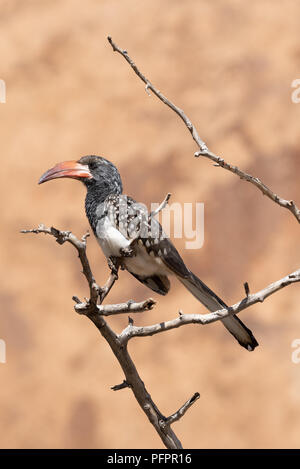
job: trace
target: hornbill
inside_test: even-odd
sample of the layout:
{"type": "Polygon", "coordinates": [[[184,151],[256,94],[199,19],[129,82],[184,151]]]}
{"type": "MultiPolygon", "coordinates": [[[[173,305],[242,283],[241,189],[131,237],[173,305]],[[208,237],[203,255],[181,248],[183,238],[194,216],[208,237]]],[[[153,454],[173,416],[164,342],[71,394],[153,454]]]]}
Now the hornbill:
{"type": "MultiPolygon", "coordinates": [[[[92,155],[83,157],[76,161],[67,161],[58,164],[43,174],[39,181],[40,184],[53,179],[66,177],[82,181],[86,187],[87,191],[85,202],[86,214],[92,229],[107,259],[116,258],[121,262],[122,267],[129,271],[135,278],[157,293],[164,295],[168,293],[170,286],[168,277],[171,273],[211,312],[227,307],[225,303],[193,273],[186,266],[178,252],[170,240],[164,233],[161,226],[157,220],[148,216],[144,205],[138,203],[132,198],[122,194],[122,181],[118,170],[111,162],[102,157],[92,155]]],[[[258,344],[252,333],[235,314],[221,320],[228,331],[235,337],[239,344],[249,351],[253,351],[258,344]]]]}

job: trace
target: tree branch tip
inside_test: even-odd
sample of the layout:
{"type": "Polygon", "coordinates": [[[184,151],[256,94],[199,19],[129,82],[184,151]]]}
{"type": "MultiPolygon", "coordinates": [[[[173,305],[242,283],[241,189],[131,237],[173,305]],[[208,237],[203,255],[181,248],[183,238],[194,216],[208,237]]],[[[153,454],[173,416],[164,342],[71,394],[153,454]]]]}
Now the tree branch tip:
{"type": "Polygon", "coordinates": [[[111,37],[109,36],[107,36],[107,39],[111,46],[112,46],[113,50],[113,51],[117,51],[125,55],[127,54],[127,51],[125,50],[120,50],[117,46],[113,41],[111,37]]]}
{"type": "Polygon", "coordinates": [[[115,385],[110,388],[111,390],[116,391],[126,388],[130,388],[132,386],[125,380],[123,380],[123,382],[121,384],[115,385]]]}
{"type": "Polygon", "coordinates": [[[80,304],[81,304],[81,300],[76,296],[72,296],[72,299],[75,303],[80,304]]]}
{"type": "Polygon", "coordinates": [[[164,423],[165,426],[169,426],[183,417],[187,411],[200,397],[200,393],[196,392],[193,396],[180,407],[178,411],[177,411],[166,419],[164,423]]]}
{"type": "Polygon", "coordinates": [[[43,225],[39,224],[37,228],[28,229],[24,229],[20,230],[20,233],[24,234],[31,233],[37,234],[42,233],[47,234],[46,230],[48,229],[43,225]]]}
{"type": "Polygon", "coordinates": [[[244,287],[247,299],[249,297],[250,289],[248,282],[245,282],[244,285],[244,287]]]}
{"type": "Polygon", "coordinates": [[[191,405],[193,403],[200,398],[200,393],[198,392],[196,392],[192,397],[190,400],[191,405]]]}
{"type": "Polygon", "coordinates": [[[156,303],[156,301],[154,299],[150,298],[146,300],[145,301],[144,306],[145,306],[147,310],[149,310],[153,309],[153,308],[156,303]]]}
{"type": "Polygon", "coordinates": [[[150,213],[149,218],[149,220],[155,216],[166,207],[172,194],[171,193],[167,193],[166,197],[164,199],[158,207],[150,213]]]}

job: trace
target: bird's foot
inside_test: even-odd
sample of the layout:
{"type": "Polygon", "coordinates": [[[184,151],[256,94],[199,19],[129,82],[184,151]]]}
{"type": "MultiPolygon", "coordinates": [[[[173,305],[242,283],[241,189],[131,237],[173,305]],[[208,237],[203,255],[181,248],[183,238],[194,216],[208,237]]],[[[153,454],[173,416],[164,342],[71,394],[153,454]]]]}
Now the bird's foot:
{"type": "Polygon", "coordinates": [[[135,254],[133,249],[129,246],[125,248],[121,248],[120,251],[120,253],[122,257],[133,257],[134,255],[135,254]]]}

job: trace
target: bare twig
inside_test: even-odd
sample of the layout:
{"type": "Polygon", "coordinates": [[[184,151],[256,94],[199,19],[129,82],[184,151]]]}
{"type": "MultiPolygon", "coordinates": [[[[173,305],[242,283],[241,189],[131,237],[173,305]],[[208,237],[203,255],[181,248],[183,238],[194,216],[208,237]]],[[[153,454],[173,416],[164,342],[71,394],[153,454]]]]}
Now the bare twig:
{"type": "MultiPolygon", "coordinates": [[[[129,387],[132,391],[139,405],[157,432],[166,447],[170,449],[180,449],[182,446],[180,441],[169,425],[165,425],[166,418],[160,411],[153,401],[144,384],[128,352],[127,345],[120,342],[119,337],[110,327],[104,319],[103,315],[117,314],[117,307],[120,307],[120,313],[129,312],[134,312],[151,309],[154,304],[154,300],[150,299],[140,303],[135,303],[129,302],[119,305],[112,305],[98,306],[95,301],[89,300],[82,308],[81,313],[85,315],[93,322],[110,346],[120,365],[124,373],[126,385],[117,385],[115,389],[120,389],[124,387],[129,387]]],[[[90,287],[90,293],[94,295],[94,285],[97,285],[97,292],[104,292],[106,296],[112,285],[116,280],[118,274],[114,271],[110,276],[106,283],[106,287],[100,288],[96,283],[90,268],[88,259],[86,253],[86,240],[79,240],[70,232],[61,231],[54,228],[48,228],[43,225],[39,225],[38,229],[22,230],[22,233],[44,233],[54,236],[59,243],[69,242],[77,249],[81,263],[83,268],[83,272],[90,287]]],[[[76,303],[74,307],[77,312],[80,305],[83,305],[77,297],[73,297],[76,303]]],[[[114,270],[114,265],[109,267],[114,270]]]]}
{"type": "Polygon", "coordinates": [[[120,384],[112,386],[111,388],[113,391],[117,391],[122,389],[130,387],[130,386],[127,382],[126,380],[122,380],[124,381],[120,384]]]}
{"type": "Polygon", "coordinates": [[[200,395],[197,391],[192,397],[179,408],[179,410],[167,418],[166,422],[166,425],[170,425],[182,418],[189,408],[200,398],[200,395]]]}
{"type": "Polygon", "coordinates": [[[256,293],[247,295],[244,299],[232,306],[213,312],[205,314],[180,314],[177,318],[165,322],[161,322],[153,325],[140,327],[129,325],[125,328],[119,336],[119,340],[124,344],[134,337],[140,337],[151,336],[155,334],[171,330],[191,323],[202,325],[206,325],[242,311],[257,303],[261,303],[268,297],[283,288],[287,286],[300,281],[300,268],[298,270],[287,276],[269,285],[265,288],[256,293]]]}
{"type": "MultiPolygon", "coordinates": [[[[131,301],[117,305],[97,305],[97,301],[91,299],[82,304],[77,297],[73,297],[75,304],[75,310],[85,315],[92,321],[109,344],[112,350],[124,372],[125,378],[123,383],[112,388],[116,390],[129,387],[135,395],[137,401],[167,448],[172,449],[178,449],[182,448],[180,441],[171,428],[171,424],[183,416],[188,409],[199,397],[198,392],[176,412],[167,418],[162,414],[154,402],[145,387],[128,352],[127,345],[129,340],[134,337],[145,337],[176,328],[190,323],[203,324],[209,324],[232,314],[236,314],[256,303],[261,302],[277,291],[293,283],[300,281],[300,269],[285,277],[271,284],[264,289],[254,294],[249,295],[241,301],[231,307],[207,314],[183,314],[179,311],[179,317],[173,320],[145,327],[134,326],[132,320],[119,336],[113,331],[104,319],[105,316],[130,312],[146,311],[153,307],[154,301],[150,299],[140,303],[136,303],[131,301]]],[[[48,228],[40,224],[37,229],[27,230],[22,230],[23,233],[44,233],[54,236],[59,243],[70,242],[77,250],[83,268],[83,272],[89,285],[91,296],[107,290],[98,286],[91,271],[86,253],[86,239],[80,241],[70,232],[58,230],[54,228],[48,228]]],[[[107,283],[110,287],[116,280],[116,273],[112,273],[107,283]]]]}
{"type": "Polygon", "coordinates": [[[108,295],[111,289],[118,278],[118,274],[117,272],[112,270],[110,275],[107,281],[104,286],[99,288],[100,303],[102,303],[107,295],[108,295]]]}
{"type": "Polygon", "coordinates": [[[174,111],[184,122],[188,129],[191,133],[193,138],[196,142],[201,150],[202,151],[207,150],[207,146],[200,138],[195,128],[191,122],[181,109],[176,106],[162,94],[159,90],[155,88],[152,84],[139,70],[135,64],[129,56],[126,50],[120,49],[113,41],[111,37],[107,38],[113,49],[115,51],[121,54],[129,64],[138,76],[146,85],[145,88],[149,95],[149,90],[151,90],[160,100],[174,111]]]}
{"type": "Polygon", "coordinates": [[[222,158],[209,151],[201,151],[201,150],[195,153],[195,157],[202,156],[208,158],[213,161],[219,166],[235,174],[244,180],[252,184],[258,188],[261,192],[274,202],[280,206],[289,210],[295,217],[300,224],[300,210],[292,200],[286,200],[280,197],[276,194],[258,178],[251,175],[228,163],[222,158]]]}
{"type": "Polygon", "coordinates": [[[245,294],[246,292],[246,297],[248,297],[250,292],[250,290],[248,282],[245,282],[244,284],[245,294]]]}
{"type": "Polygon", "coordinates": [[[172,109],[183,121],[190,132],[199,149],[195,154],[196,157],[202,156],[208,158],[215,163],[215,166],[219,166],[237,175],[242,179],[254,185],[265,195],[278,205],[289,210],[295,217],[300,224],[300,210],[292,200],[286,200],[278,196],[259,179],[239,169],[239,168],[228,163],[222,158],[216,155],[209,150],[203,140],[199,136],[198,131],[184,112],[167,98],[143,75],[134,62],[129,56],[127,52],[118,47],[113,41],[111,37],[107,38],[113,49],[115,51],[124,57],[136,74],[146,85],[147,92],[150,90],[166,105],[172,109]]]}
{"type": "MultiPolygon", "coordinates": [[[[156,303],[153,299],[150,298],[141,302],[137,303],[131,300],[125,303],[110,305],[101,305],[97,307],[98,313],[103,316],[108,316],[120,314],[133,313],[137,313],[144,312],[148,310],[151,310],[156,303]]],[[[86,312],[89,308],[89,303],[80,303],[75,306],[75,310],[80,314],[86,314],[86,312]]]]}
{"type": "Polygon", "coordinates": [[[154,217],[162,210],[166,207],[171,196],[171,193],[168,193],[165,198],[162,202],[155,210],[151,212],[149,218],[154,217]]]}

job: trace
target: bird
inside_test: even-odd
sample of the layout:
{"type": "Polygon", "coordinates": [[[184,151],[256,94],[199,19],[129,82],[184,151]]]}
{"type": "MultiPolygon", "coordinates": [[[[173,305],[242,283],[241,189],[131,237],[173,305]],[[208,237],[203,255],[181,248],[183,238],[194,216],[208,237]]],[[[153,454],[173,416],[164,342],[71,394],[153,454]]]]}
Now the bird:
{"type": "MultiPolygon", "coordinates": [[[[80,181],[86,186],[85,210],[89,223],[98,242],[107,260],[118,260],[124,269],[151,290],[161,295],[166,295],[170,289],[169,276],[173,275],[184,285],[187,290],[211,312],[217,311],[227,307],[223,300],[195,275],[186,265],[170,239],[165,234],[162,227],[156,218],[149,216],[146,206],[123,193],[123,188],[120,173],[114,164],[102,156],[89,155],[73,161],[65,161],[57,164],[42,175],[39,184],[58,178],[72,178],[80,181]]],[[[242,347],[249,351],[253,351],[259,344],[248,327],[234,314],[221,319],[224,326],[234,337],[242,347]]]]}

